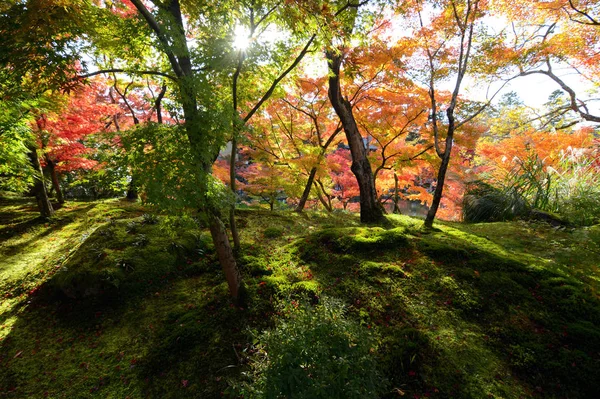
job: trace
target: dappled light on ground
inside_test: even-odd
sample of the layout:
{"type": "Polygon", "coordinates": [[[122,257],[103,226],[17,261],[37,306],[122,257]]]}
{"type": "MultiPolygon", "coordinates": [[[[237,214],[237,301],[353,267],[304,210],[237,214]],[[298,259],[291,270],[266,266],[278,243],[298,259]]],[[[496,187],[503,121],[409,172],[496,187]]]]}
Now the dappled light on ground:
{"type": "MultiPolygon", "coordinates": [[[[592,249],[599,244],[597,227],[559,231],[545,224],[497,223],[482,225],[443,224],[434,232],[421,230],[421,220],[393,215],[385,227],[359,227],[357,216],[348,213],[306,214],[244,210],[238,213],[243,243],[239,262],[247,292],[247,303],[233,307],[205,227],[194,218],[166,218],[134,204],[114,202],[76,203],[60,210],[55,218],[45,223],[29,223],[26,204],[3,204],[5,239],[0,247],[2,270],[2,302],[0,308],[0,392],[8,397],[217,397],[222,395],[260,397],[266,390],[305,389],[318,397],[328,395],[316,375],[341,368],[373,363],[375,389],[368,389],[374,396],[447,397],[593,397],[599,377],[600,308],[598,270],[600,255],[592,249]],[[321,340],[335,346],[339,341],[350,345],[349,353],[337,348],[330,363],[309,350],[321,340]],[[299,340],[312,340],[299,355],[286,359],[284,353],[296,351],[293,339],[271,349],[266,343],[283,336],[295,336],[299,340]],[[288,385],[277,377],[281,373],[296,373],[300,385],[288,385]],[[342,335],[324,336],[328,325],[337,325],[342,335]],[[333,300],[330,310],[320,305],[333,300]]],[[[341,387],[353,387],[350,375],[341,379],[341,387]]]]}

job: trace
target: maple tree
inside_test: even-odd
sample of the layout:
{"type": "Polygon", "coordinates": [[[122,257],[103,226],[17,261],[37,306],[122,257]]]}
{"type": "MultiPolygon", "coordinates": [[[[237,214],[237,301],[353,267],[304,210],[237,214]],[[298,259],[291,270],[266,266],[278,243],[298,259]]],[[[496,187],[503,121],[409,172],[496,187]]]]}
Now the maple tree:
{"type": "Polygon", "coordinates": [[[512,33],[505,38],[507,50],[505,57],[518,71],[519,75],[525,77],[533,75],[544,76],[550,80],[568,96],[568,102],[562,106],[562,110],[570,110],[582,120],[593,122],[600,122],[600,115],[590,109],[591,96],[578,92],[566,78],[567,74],[562,73],[566,66],[570,72],[595,85],[600,80],[600,58],[598,50],[600,46],[600,29],[597,5],[586,0],[563,0],[550,2],[522,2],[517,5],[498,2],[497,9],[513,21],[512,33]]]}
{"type": "Polygon", "coordinates": [[[50,114],[40,114],[36,121],[36,132],[44,155],[43,166],[48,170],[51,177],[51,181],[59,203],[63,203],[64,199],[59,179],[60,174],[82,169],[91,169],[97,166],[97,162],[88,156],[95,150],[85,145],[86,136],[103,131],[116,110],[103,93],[106,86],[103,82],[97,80],[89,85],[83,86],[72,92],[69,96],[63,110],[50,114]]]}
{"type": "MultiPolygon", "coordinates": [[[[266,197],[272,208],[276,197],[284,198],[300,212],[309,201],[318,201],[327,209],[355,207],[358,196],[362,222],[383,222],[384,205],[397,212],[402,198],[430,205],[425,225],[430,228],[435,217],[455,218],[465,184],[472,179],[473,162],[485,146],[476,147],[477,140],[515,135],[535,136],[538,131],[567,130],[581,122],[600,122],[589,97],[584,98],[556,69],[570,64],[588,81],[598,82],[598,9],[591,0],[518,3],[469,0],[381,2],[315,1],[221,1],[214,4],[175,0],[161,1],[123,0],[112,1],[34,0],[2,3],[2,33],[14,39],[0,50],[3,101],[22,101],[20,90],[31,92],[34,98],[63,91],[69,100],[65,110],[52,112],[30,108],[37,121],[31,127],[39,134],[38,149],[11,141],[15,162],[23,162],[25,152],[41,155],[59,194],[58,173],[91,168],[95,162],[83,140],[88,133],[109,130],[117,132],[115,143],[126,142],[122,154],[140,163],[131,162],[132,188],[139,186],[148,201],[169,209],[176,204],[189,209],[201,209],[207,221],[233,297],[238,299],[241,283],[233,250],[240,248],[235,220],[235,194],[248,193],[266,197]],[[500,88],[483,99],[464,87],[508,81],[518,74],[521,80],[532,74],[548,76],[564,94],[553,96],[543,114],[515,106],[486,117],[491,129],[478,122],[500,88]],[[309,63],[326,62],[327,72],[310,76],[309,63]],[[218,156],[227,142],[231,142],[228,164],[218,156]],[[228,213],[233,249],[222,219],[228,213]],[[171,186],[158,188],[160,172],[171,186]],[[230,185],[228,195],[213,176],[230,185]],[[36,28],[34,21],[49,22],[36,28]]],[[[31,165],[38,170],[40,163],[31,158],[31,165]]]]}

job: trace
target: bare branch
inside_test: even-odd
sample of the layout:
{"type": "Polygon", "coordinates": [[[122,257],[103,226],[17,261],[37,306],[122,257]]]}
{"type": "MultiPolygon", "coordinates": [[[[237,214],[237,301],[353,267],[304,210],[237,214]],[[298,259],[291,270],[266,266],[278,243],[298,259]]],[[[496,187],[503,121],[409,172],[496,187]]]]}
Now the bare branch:
{"type": "Polygon", "coordinates": [[[140,75],[153,75],[165,77],[174,81],[177,81],[177,78],[169,74],[157,71],[143,71],[122,69],[116,68],[106,69],[93,72],[77,76],[76,79],[82,79],[94,76],[101,74],[116,73],[122,73],[140,75]]]}
{"type": "Polygon", "coordinates": [[[290,72],[294,69],[306,54],[313,42],[316,37],[316,34],[313,34],[305,46],[289,67],[285,70],[273,81],[271,85],[267,91],[263,96],[248,113],[243,120],[245,124],[250,119],[258,110],[266,100],[270,97],[281,80],[290,72]]]}

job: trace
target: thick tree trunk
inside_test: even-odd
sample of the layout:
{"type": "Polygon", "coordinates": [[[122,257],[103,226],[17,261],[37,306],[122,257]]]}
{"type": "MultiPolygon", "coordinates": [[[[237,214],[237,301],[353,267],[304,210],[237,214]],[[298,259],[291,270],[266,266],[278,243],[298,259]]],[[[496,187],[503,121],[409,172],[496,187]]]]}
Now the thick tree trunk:
{"type": "Polygon", "coordinates": [[[48,171],[50,174],[52,185],[54,189],[56,196],[57,202],[60,204],[64,204],[65,201],[63,193],[59,183],[58,175],[57,175],[54,161],[46,157],[46,162],[48,171]]]}
{"type": "Polygon", "coordinates": [[[295,210],[297,212],[302,212],[308,199],[317,171],[317,167],[313,167],[310,172],[307,183],[304,190],[299,202],[295,210]]]}
{"type": "Polygon", "coordinates": [[[231,248],[225,227],[219,217],[215,214],[209,211],[208,213],[211,236],[216,249],[219,261],[228,283],[230,293],[236,303],[240,302],[241,277],[236,265],[236,261],[231,248]]]}
{"type": "Polygon", "coordinates": [[[54,214],[54,210],[49,200],[44,182],[44,179],[41,167],[37,153],[37,150],[34,145],[28,145],[28,156],[35,172],[34,181],[33,192],[36,198],[38,208],[42,217],[46,218],[50,217],[54,214]]]}
{"type": "Polygon", "coordinates": [[[334,54],[331,50],[326,53],[329,62],[329,66],[331,73],[329,79],[329,98],[332,105],[342,124],[349,145],[352,158],[351,170],[356,177],[360,192],[360,217],[362,223],[375,223],[382,222],[384,218],[382,209],[377,199],[372,170],[367,155],[364,143],[352,112],[352,107],[349,101],[343,97],[341,93],[340,76],[340,69],[342,61],[342,56],[334,54]]]}

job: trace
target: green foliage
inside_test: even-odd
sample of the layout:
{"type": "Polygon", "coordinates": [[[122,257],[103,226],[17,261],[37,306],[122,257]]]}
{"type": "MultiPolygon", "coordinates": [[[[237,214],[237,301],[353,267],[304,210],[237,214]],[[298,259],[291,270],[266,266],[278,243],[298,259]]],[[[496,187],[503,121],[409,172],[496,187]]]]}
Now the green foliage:
{"type": "Polygon", "coordinates": [[[583,226],[595,224],[600,222],[600,173],[594,163],[594,157],[586,157],[584,152],[569,148],[566,152],[562,152],[558,170],[551,170],[554,180],[553,190],[554,200],[553,210],[561,214],[569,221],[574,224],[583,226]]]}
{"type": "Polygon", "coordinates": [[[63,174],[65,185],[65,196],[76,199],[90,199],[111,198],[124,196],[129,184],[130,177],[128,171],[128,160],[122,149],[119,145],[115,145],[116,137],[114,134],[103,132],[98,134],[86,137],[85,142],[86,146],[95,150],[91,156],[92,159],[98,162],[98,167],[88,170],[77,170],[68,172],[63,174]]]}
{"type": "Polygon", "coordinates": [[[477,181],[468,185],[462,204],[463,220],[468,223],[489,222],[512,220],[517,217],[526,215],[528,211],[529,207],[527,203],[517,191],[511,188],[507,190],[498,189],[486,183],[477,181]]]}
{"type": "Polygon", "coordinates": [[[557,214],[572,224],[582,226],[595,224],[600,220],[600,178],[594,163],[594,157],[586,156],[583,151],[570,149],[562,153],[558,168],[546,167],[536,154],[532,153],[524,160],[519,160],[517,164],[506,177],[501,187],[495,187],[484,182],[475,182],[468,187],[463,201],[463,220],[467,222],[489,222],[509,220],[521,217],[529,217],[534,209],[557,214]]]}
{"type": "Polygon", "coordinates": [[[146,202],[157,205],[164,210],[175,212],[186,208],[193,209],[208,205],[216,209],[226,209],[234,200],[232,194],[222,183],[218,181],[203,167],[203,163],[197,160],[211,156],[208,153],[196,154],[192,151],[185,126],[173,126],[150,123],[139,127],[123,135],[123,143],[129,155],[129,162],[133,170],[134,178],[140,185],[146,196],[146,202]]]}
{"type": "Polygon", "coordinates": [[[345,309],[340,301],[325,297],[315,307],[293,301],[287,308],[288,317],[281,320],[273,330],[267,331],[257,337],[259,345],[252,359],[250,376],[253,382],[245,386],[242,392],[250,397],[273,398],[285,397],[290,398],[377,398],[386,386],[380,376],[375,358],[372,353],[373,341],[364,328],[346,318],[345,309]]]}
{"type": "Polygon", "coordinates": [[[33,178],[34,172],[27,155],[28,150],[25,144],[27,140],[31,140],[31,132],[28,123],[27,114],[20,110],[21,107],[4,101],[0,101],[0,190],[8,190],[21,193],[25,191],[33,182],[33,178]]]}

